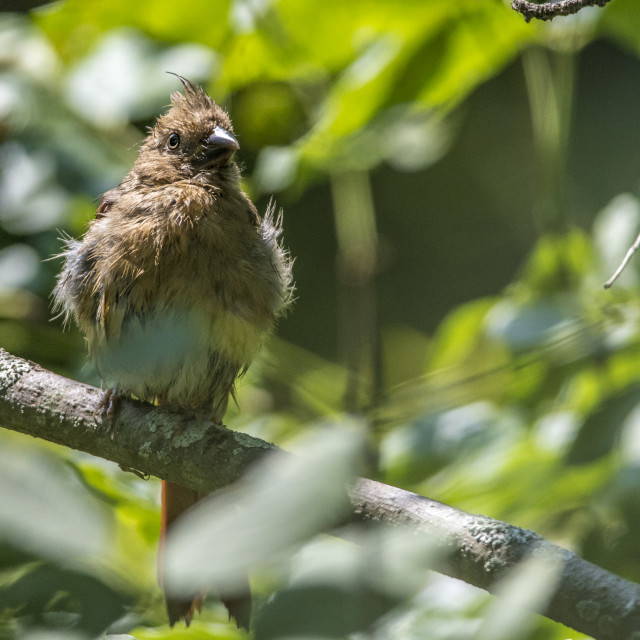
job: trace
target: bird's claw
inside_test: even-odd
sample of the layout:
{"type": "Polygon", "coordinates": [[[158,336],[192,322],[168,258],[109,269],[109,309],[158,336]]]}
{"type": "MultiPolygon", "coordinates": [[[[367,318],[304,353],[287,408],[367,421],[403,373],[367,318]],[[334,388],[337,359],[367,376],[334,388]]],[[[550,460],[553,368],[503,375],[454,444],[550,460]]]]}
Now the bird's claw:
{"type": "Polygon", "coordinates": [[[107,389],[104,394],[100,402],[94,411],[94,415],[99,416],[104,419],[106,417],[109,423],[109,429],[110,439],[113,440],[115,433],[115,416],[120,398],[116,386],[107,389]]]}

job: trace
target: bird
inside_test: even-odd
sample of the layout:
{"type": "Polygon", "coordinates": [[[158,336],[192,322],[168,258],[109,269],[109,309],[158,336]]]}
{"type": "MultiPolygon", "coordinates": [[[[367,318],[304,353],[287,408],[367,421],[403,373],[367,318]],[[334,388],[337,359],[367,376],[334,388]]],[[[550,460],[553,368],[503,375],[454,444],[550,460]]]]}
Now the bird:
{"type": "MultiPolygon", "coordinates": [[[[103,380],[110,384],[97,410],[113,415],[120,397],[130,397],[196,413],[221,425],[237,379],[247,370],[265,338],[293,301],[292,259],[282,243],[282,211],[277,214],[272,201],[262,217],[242,187],[240,170],[234,156],[240,147],[228,113],[198,85],[175,73],[184,90],[171,93],[169,108],[149,130],[132,167],[118,186],[105,193],[82,239],[66,238],[61,255],[65,260],[53,292],[54,306],[68,321],[71,317],[85,336],[90,360],[103,380]]],[[[183,619],[188,626],[201,603],[199,599],[177,598],[163,586],[162,565],[167,533],[178,518],[204,496],[190,489],[163,479],[158,571],[171,626],[183,619]]],[[[245,593],[219,595],[239,627],[249,628],[251,599],[248,584],[245,593]]]]}

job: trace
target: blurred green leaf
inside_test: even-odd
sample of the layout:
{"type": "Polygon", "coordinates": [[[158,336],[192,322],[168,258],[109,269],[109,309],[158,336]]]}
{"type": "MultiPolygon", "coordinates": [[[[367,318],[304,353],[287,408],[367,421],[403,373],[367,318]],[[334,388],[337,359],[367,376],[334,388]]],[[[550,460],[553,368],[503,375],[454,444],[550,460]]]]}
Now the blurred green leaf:
{"type": "Polygon", "coordinates": [[[267,640],[284,637],[307,637],[340,638],[360,630],[366,630],[379,617],[391,608],[396,602],[382,594],[361,589],[351,591],[334,585],[309,585],[289,588],[278,593],[264,609],[256,624],[255,636],[257,640],[267,640]]]}
{"type": "Polygon", "coordinates": [[[476,403],[440,413],[430,413],[417,419],[411,424],[399,426],[390,433],[381,444],[381,466],[389,483],[403,486],[417,482],[423,478],[434,473],[454,460],[463,458],[471,451],[484,450],[492,439],[508,426],[500,424],[501,417],[496,410],[487,403],[476,403]]]}
{"type": "Polygon", "coordinates": [[[0,451],[0,482],[3,498],[0,502],[0,538],[29,553],[56,560],[75,562],[97,556],[104,552],[108,541],[109,521],[106,515],[71,479],[63,464],[53,456],[5,444],[0,451]]]}
{"type": "Polygon", "coordinates": [[[358,631],[371,631],[376,628],[381,618],[416,594],[428,582],[429,570],[439,559],[436,541],[414,535],[410,528],[363,527],[351,526],[340,530],[340,536],[350,542],[319,536],[294,555],[293,572],[289,585],[265,604],[256,620],[256,638],[286,637],[290,635],[309,637],[340,637],[358,631]]]}
{"type": "Polygon", "coordinates": [[[534,553],[514,569],[496,588],[495,594],[499,596],[491,605],[474,640],[515,640],[519,638],[527,638],[535,623],[535,611],[544,609],[553,598],[562,570],[562,559],[534,553]]]}
{"type": "Polygon", "coordinates": [[[606,35],[613,38],[636,52],[640,51],[640,16],[638,15],[637,8],[633,0],[621,0],[610,6],[603,14],[600,24],[600,30],[606,35]]]}
{"type": "Polygon", "coordinates": [[[126,596],[106,586],[102,580],[82,572],[62,568],[49,564],[41,564],[34,567],[9,585],[0,586],[0,601],[3,607],[16,610],[19,616],[28,618],[30,626],[48,626],[48,619],[52,619],[52,626],[56,626],[57,619],[93,636],[103,631],[115,619],[124,613],[124,607],[131,602],[126,596]]]}
{"type": "Polygon", "coordinates": [[[166,555],[166,586],[178,593],[192,593],[204,590],[210,585],[231,591],[243,584],[247,573],[283,560],[291,551],[311,536],[339,522],[348,509],[347,486],[354,476],[358,457],[362,450],[362,441],[357,431],[343,423],[341,430],[330,424],[319,430],[292,455],[279,452],[271,455],[236,486],[213,497],[198,506],[174,526],[168,539],[166,555]]]}
{"type": "Polygon", "coordinates": [[[436,336],[432,354],[431,367],[444,370],[448,367],[465,361],[470,354],[474,352],[482,336],[486,314],[492,303],[487,300],[479,300],[457,309],[442,323],[436,336]]]}
{"type": "Polygon", "coordinates": [[[213,9],[205,0],[191,0],[178,11],[174,11],[174,6],[166,0],[154,0],[143,5],[133,5],[123,0],[108,2],[101,0],[89,6],[79,0],[68,0],[61,4],[52,4],[42,9],[37,16],[38,23],[64,58],[73,59],[84,56],[102,35],[117,27],[128,25],[140,29],[152,37],[169,42],[201,42],[214,47],[223,42],[229,25],[227,19],[231,2],[218,2],[215,8],[216,20],[196,20],[194,16],[211,14],[213,9]]]}
{"type": "Polygon", "coordinates": [[[611,453],[619,439],[625,420],[640,403],[640,386],[633,385],[619,393],[606,398],[586,419],[580,429],[566,458],[567,464],[583,464],[595,461],[611,453]]]}
{"type": "Polygon", "coordinates": [[[594,251],[588,236],[583,232],[577,229],[573,229],[566,234],[553,236],[545,236],[540,239],[533,254],[528,259],[522,280],[524,285],[531,295],[550,295],[564,291],[579,288],[582,281],[592,268],[595,261],[594,251]]]}

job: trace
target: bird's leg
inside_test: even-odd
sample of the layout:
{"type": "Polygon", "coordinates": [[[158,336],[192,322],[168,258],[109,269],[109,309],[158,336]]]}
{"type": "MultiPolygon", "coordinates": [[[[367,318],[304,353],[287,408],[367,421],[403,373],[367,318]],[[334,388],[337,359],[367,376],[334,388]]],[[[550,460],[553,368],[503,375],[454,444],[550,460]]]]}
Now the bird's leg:
{"type": "Polygon", "coordinates": [[[117,386],[114,385],[106,390],[101,400],[94,411],[94,415],[99,415],[103,418],[107,417],[109,424],[109,432],[111,440],[114,440],[115,430],[115,416],[120,398],[117,386]]]}

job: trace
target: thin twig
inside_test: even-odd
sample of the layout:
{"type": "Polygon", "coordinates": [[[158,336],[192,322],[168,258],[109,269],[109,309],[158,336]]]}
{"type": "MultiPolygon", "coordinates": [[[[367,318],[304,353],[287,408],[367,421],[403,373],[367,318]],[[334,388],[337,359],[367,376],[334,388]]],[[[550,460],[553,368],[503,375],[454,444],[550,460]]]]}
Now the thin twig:
{"type": "Polygon", "coordinates": [[[589,6],[605,6],[610,0],[560,0],[556,2],[548,2],[540,4],[526,0],[513,0],[512,4],[512,8],[523,15],[527,23],[533,18],[546,21],[558,16],[565,16],[577,13],[583,8],[589,6]]]}
{"type": "Polygon", "coordinates": [[[634,254],[640,246],[640,233],[635,241],[626,254],[620,265],[611,277],[604,285],[605,290],[606,289],[610,288],[626,266],[634,254]]]}

